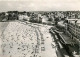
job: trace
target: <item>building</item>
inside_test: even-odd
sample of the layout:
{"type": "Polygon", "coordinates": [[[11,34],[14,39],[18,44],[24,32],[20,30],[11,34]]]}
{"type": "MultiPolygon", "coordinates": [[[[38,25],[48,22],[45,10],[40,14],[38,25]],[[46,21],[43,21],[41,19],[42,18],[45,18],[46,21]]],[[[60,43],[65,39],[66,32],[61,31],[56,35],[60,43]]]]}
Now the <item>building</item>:
{"type": "Polygon", "coordinates": [[[78,19],[68,19],[64,21],[68,21],[66,22],[62,21],[64,22],[60,21],[59,21],[57,26],[59,27],[56,27],[60,30],[58,30],[59,32],[56,31],[58,37],[61,43],[69,54],[73,54],[70,56],[79,57],[79,46],[80,40],[79,42],[80,38],[80,20],[78,19]],[[64,33],[59,33],[60,31],[64,33]]]}
{"type": "Polygon", "coordinates": [[[73,53],[75,57],[77,56],[75,55],[79,55],[79,47],[80,43],[79,45],[80,41],[80,20],[78,19],[68,19],[67,27],[67,31],[69,31],[71,35],[70,38],[74,41],[76,45],[71,46],[73,47],[68,46],[72,49],[73,49],[74,52],[76,52],[76,54],[73,53]]]}
{"type": "Polygon", "coordinates": [[[68,18],[68,30],[72,35],[73,40],[74,40],[78,43],[79,43],[80,35],[80,20],[78,19],[71,19],[69,20],[68,18]]]}

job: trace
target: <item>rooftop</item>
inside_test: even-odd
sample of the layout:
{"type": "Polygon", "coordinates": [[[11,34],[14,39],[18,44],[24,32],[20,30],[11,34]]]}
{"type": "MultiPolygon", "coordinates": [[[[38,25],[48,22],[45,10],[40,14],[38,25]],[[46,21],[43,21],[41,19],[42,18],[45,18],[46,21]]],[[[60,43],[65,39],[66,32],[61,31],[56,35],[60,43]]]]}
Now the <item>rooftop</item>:
{"type": "Polygon", "coordinates": [[[77,22],[77,25],[80,26],[80,18],[77,22]]]}
{"type": "Polygon", "coordinates": [[[66,19],[69,20],[70,23],[75,24],[75,21],[78,21],[76,23],[79,27],[80,25],[80,19],[66,19]]]}

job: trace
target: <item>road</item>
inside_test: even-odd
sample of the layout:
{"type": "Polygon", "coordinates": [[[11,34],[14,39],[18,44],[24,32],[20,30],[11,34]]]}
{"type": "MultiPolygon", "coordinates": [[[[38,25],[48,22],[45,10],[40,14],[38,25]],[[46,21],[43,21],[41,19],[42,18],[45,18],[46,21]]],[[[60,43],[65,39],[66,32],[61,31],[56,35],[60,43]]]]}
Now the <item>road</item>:
{"type": "MultiPolygon", "coordinates": [[[[51,26],[39,24],[29,24],[22,22],[9,22],[9,23],[6,28],[4,32],[2,34],[4,35],[3,38],[1,38],[2,44],[1,45],[2,51],[2,55],[0,55],[0,56],[7,57],[57,57],[55,48],[53,48],[51,44],[52,42],[52,37],[50,33],[49,34],[49,29],[51,26]]],[[[0,38],[1,37],[3,36],[0,36],[0,38]]],[[[54,41],[53,43],[55,44],[54,41]]]]}

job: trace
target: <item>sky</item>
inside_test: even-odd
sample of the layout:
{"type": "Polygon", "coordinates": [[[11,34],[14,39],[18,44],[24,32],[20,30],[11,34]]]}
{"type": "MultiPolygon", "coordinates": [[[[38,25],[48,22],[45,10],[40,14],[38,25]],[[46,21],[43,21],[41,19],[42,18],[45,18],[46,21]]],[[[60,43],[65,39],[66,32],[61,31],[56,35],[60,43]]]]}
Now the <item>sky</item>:
{"type": "Polygon", "coordinates": [[[80,10],[80,0],[0,0],[0,12],[9,11],[16,11],[14,10],[23,11],[75,11],[73,10],[77,11],[75,10],[80,10]]]}

